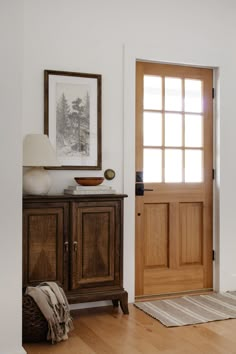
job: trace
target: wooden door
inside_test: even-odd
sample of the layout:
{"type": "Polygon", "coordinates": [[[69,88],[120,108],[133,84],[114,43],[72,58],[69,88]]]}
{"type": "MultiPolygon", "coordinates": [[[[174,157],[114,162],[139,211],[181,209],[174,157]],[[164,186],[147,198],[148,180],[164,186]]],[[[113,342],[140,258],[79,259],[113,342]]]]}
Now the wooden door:
{"type": "Polygon", "coordinates": [[[212,88],[213,74],[212,70],[192,67],[172,65],[164,65],[146,62],[137,62],[136,69],[136,169],[137,173],[136,186],[145,189],[144,194],[136,196],[136,297],[141,296],[173,293],[212,288],[212,169],[213,165],[212,88]],[[142,176],[144,182],[142,186],[142,176]]]}

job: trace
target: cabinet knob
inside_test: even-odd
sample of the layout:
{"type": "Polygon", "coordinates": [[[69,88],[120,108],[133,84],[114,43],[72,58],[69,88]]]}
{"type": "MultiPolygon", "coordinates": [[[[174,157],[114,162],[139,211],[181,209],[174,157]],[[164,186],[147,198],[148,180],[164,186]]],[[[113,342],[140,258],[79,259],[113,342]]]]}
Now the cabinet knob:
{"type": "Polygon", "coordinates": [[[69,245],[68,241],[65,241],[64,244],[64,248],[65,252],[68,252],[68,245],[69,245]]]}
{"type": "Polygon", "coordinates": [[[78,247],[78,243],[79,242],[75,241],[73,243],[74,252],[77,252],[78,247]]]}

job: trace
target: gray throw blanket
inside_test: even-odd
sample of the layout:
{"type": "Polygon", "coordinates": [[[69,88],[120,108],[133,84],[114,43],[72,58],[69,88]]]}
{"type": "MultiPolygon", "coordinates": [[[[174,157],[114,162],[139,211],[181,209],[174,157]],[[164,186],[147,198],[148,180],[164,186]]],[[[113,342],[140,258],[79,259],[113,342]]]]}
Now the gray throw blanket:
{"type": "Polygon", "coordinates": [[[35,287],[27,287],[25,293],[33,298],[36,303],[44,316],[48,322],[48,329],[47,340],[51,340],[53,344],[60,341],[68,339],[68,332],[73,329],[73,325],[72,320],[70,313],[68,302],[63,289],[54,282],[44,282],[35,287]]]}

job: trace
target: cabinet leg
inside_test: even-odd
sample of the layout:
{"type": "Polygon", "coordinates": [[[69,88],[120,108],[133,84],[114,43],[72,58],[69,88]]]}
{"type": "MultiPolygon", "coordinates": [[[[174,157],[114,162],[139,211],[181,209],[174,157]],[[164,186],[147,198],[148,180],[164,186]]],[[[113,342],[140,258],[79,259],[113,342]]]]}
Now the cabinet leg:
{"type": "Polygon", "coordinates": [[[112,301],[114,307],[118,307],[119,305],[119,300],[117,299],[113,300],[112,301]]]}
{"type": "Polygon", "coordinates": [[[120,301],[120,305],[122,310],[124,314],[129,314],[128,303],[128,293],[125,291],[121,296],[120,301]]]}

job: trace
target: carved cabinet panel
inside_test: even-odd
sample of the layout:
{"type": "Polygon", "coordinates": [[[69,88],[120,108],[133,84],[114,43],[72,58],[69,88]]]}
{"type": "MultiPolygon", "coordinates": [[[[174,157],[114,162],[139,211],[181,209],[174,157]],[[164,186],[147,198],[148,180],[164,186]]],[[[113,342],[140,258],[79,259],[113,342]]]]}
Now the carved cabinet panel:
{"type": "Polygon", "coordinates": [[[75,221],[72,235],[73,239],[72,262],[73,276],[71,285],[72,289],[102,286],[107,285],[112,286],[119,285],[121,257],[120,248],[120,223],[115,221],[119,220],[119,205],[115,201],[111,202],[91,203],[88,205],[85,203],[73,203],[73,209],[72,216],[75,221]]]}
{"type": "Polygon", "coordinates": [[[68,206],[66,203],[62,204],[54,204],[42,203],[39,205],[35,203],[25,205],[23,213],[23,285],[34,285],[43,281],[56,281],[65,286],[66,280],[64,274],[66,258],[64,261],[64,244],[67,240],[67,230],[68,206]]]}

